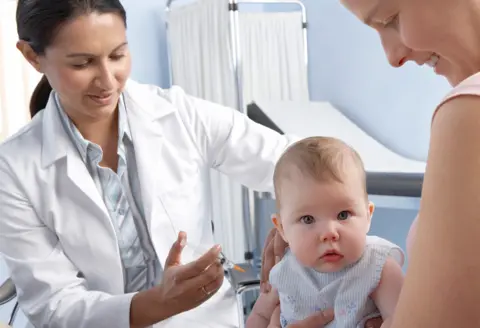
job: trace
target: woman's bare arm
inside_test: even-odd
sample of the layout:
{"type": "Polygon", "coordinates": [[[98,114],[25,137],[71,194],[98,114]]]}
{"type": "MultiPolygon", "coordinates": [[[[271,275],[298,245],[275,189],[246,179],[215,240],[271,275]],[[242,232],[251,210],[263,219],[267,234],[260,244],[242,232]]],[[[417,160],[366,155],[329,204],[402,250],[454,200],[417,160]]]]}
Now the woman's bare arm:
{"type": "Polygon", "coordinates": [[[436,115],[432,125],[430,147],[421,200],[421,215],[419,219],[408,270],[394,317],[392,328],[417,327],[427,328],[448,327],[480,327],[480,258],[478,254],[480,247],[480,97],[462,96],[446,102],[436,115]]]}

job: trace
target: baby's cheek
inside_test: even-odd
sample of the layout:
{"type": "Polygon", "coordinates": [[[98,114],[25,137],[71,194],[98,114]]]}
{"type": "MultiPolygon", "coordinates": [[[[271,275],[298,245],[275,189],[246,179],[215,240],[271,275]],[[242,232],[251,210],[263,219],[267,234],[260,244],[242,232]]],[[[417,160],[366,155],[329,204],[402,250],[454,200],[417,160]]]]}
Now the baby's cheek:
{"type": "Polygon", "coordinates": [[[413,243],[416,235],[417,227],[418,215],[417,215],[412,224],[408,233],[406,242],[407,250],[407,255],[410,256],[412,249],[413,243]]]}
{"type": "Polygon", "coordinates": [[[305,267],[314,268],[318,265],[318,262],[319,258],[314,250],[310,249],[308,250],[307,248],[307,250],[299,252],[296,253],[295,256],[298,262],[305,267]]]}
{"type": "Polygon", "coordinates": [[[294,242],[289,244],[291,250],[299,262],[303,265],[308,267],[312,267],[316,265],[318,260],[318,256],[314,241],[308,235],[307,237],[304,233],[303,238],[296,238],[294,242]]]}

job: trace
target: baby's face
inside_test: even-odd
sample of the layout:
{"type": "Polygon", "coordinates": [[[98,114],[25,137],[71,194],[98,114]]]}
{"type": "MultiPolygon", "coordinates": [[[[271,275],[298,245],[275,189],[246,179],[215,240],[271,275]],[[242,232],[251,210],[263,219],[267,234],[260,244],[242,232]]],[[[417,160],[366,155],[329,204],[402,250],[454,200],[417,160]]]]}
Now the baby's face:
{"type": "Polygon", "coordinates": [[[313,268],[321,272],[333,272],[338,271],[360,259],[363,253],[373,211],[373,205],[367,201],[360,176],[356,172],[352,172],[351,176],[344,177],[343,183],[333,180],[319,182],[307,176],[300,174],[284,182],[280,197],[281,208],[276,225],[283,237],[289,244],[290,249],[302,265],[313,268]]]}

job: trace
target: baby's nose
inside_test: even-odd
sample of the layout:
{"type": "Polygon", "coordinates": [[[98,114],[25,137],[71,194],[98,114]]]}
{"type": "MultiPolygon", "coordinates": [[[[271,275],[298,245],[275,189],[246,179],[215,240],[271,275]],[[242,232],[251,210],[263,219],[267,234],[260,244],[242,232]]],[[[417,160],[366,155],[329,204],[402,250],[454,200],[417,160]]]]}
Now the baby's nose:
{"type": "Polygon", "coordinates": [[[329,225],[324,229],[321,234],[321,238],[322,242],[326,242],[337,241],[339,237],[337,229],[331,224],[329,225]]]}

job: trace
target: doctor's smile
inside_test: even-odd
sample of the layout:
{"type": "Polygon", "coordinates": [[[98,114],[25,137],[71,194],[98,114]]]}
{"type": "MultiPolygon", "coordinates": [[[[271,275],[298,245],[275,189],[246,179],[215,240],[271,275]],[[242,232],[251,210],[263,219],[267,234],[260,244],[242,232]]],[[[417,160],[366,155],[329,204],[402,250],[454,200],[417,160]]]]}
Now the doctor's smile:
{"type": "Polygon", "coordinates": [[[88,95],[89,98],[99,105],[104,106],[110,105],[117,102],[118,100],[118,95],[117,95],[113,93],[109,93],[111,94],[103,95],[98,95],[100,96],[94,95],[88,95]]]}

